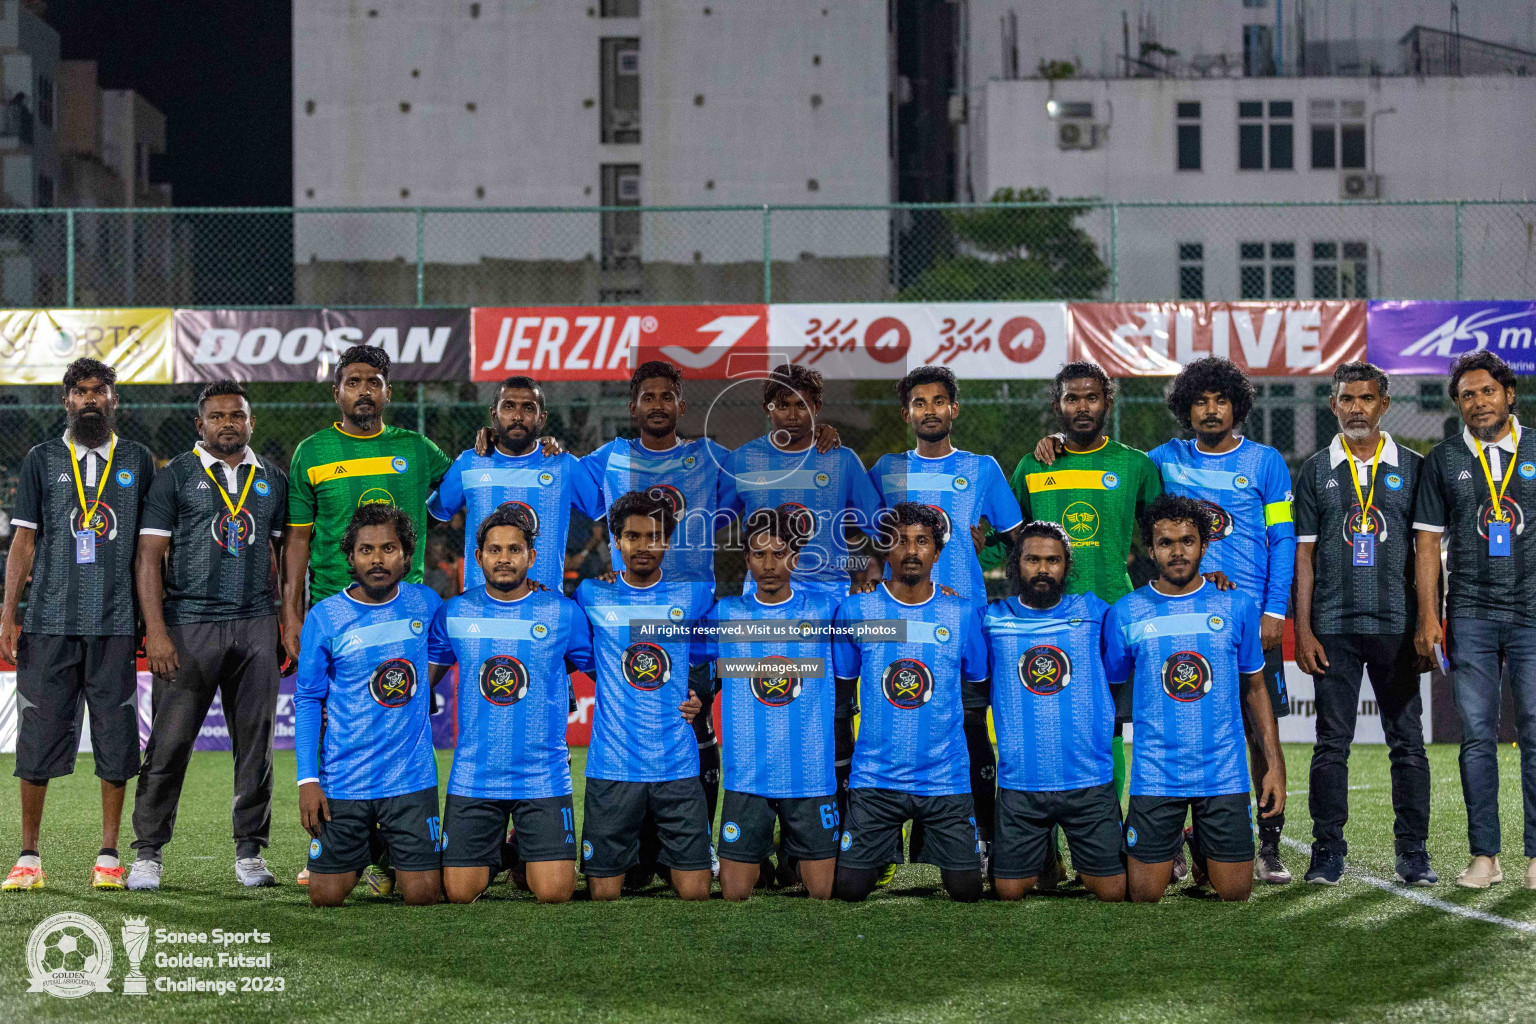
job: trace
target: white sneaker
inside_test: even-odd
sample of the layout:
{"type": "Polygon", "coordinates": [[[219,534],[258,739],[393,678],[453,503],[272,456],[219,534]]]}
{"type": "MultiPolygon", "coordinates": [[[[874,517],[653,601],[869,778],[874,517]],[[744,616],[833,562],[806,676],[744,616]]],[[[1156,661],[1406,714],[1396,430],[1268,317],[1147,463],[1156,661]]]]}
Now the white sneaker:
{"type": "Polygon", "coordinates": [[[160,888],[163,866],[161,862],[139,858],[133,865],[126,882],[127,889],[136,891],[155,890],[160,888]]]}
{"type": "Polygon", "coordinates": [[[235,871],[237,879],[244,887],[262,887],[273,886],[277,884],[276,879],[261,856],[238,858],[235,863],[235,871]]]}

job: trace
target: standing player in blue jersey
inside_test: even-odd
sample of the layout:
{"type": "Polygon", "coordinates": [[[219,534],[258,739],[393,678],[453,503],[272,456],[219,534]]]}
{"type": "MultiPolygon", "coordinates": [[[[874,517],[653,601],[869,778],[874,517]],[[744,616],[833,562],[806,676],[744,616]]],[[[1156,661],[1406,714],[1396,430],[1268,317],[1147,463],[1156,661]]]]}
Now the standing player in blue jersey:
{"type": "Polygon", "coordinates": [[[443,884],[448,901],[465,904],[478,898],[502,863],[502,846],[510,816],[520,861],[526,864],[526,884],[541,903],[565,903],[575,890],[577,852],[567,743],[567,662],[591,662],[591,630],[584,613],[556,590],[532,587],[538,529],[525,509],[513,506],[495,509],[476,530],[475,555],[486,583],[446,601],[432,621],[427,651],[433,686],[455,664],[460,666],[457,740],[444,811],[443,884]]]}
{"type": "Polygon", "coordinates": [[[490,449],[484,456],[472,448],[460,453],[427,503],[428,513],[445,522],[461,510],[465,511],[464,591],[474,590],[485,582],[473,545],[480,525],[495,509],[510,505],[523,508],[530,515],[545,557],[533,561],[529,578],[552,590],[562,590],[567,533],[572,507],[594,520],[601,519],[605,508],[598,485],[580,469],[578,457],[541,443],[540,435],[547,420],[545,397],[540,383],[526,376],[510,376],[502,382],[491,410],[490,449]]]}
{"type": "MultiPolygon", "coordinates": [[[[1235,434],[1252,409],[1256,393],[1249,379],[1229,360],[1209,357],[1190,362],[1169,385],[1165,403],[1181,427],[1196,434],[1193,440],[1174,439],[1148,453],[1161,472],[1165,492],[1198,500],[1211,520],[1210,547],[1204,561],[1206,569],[1223,571],[1262,611],[1260,643],[1265,656],[1264,675],[1275,717],[1289,715],[1281,645],[1294,572],[1295,540],[1290,472],[1278,450],[1235,434]]],[[[1260,847],[1255,869],[1258,879],[1273,884],[1288,884],[1292,877],[1280,858],[1279,842],[1284,823],[1283,812],[1259,818],[1260,847]]],[[[1266,755],[1258,737],[1250,729],[1248,743],[1255,775],[1262,778],[1267,774],[1266,755]]]]}
{"type": "Polygon", "coordinates": [[[871,552],[854,553],[849,549],[867,547],[882,503],[856,453],[841,446],[823,452],[816,447],[816,423],[822,409],[824,382],[819,371],[791,363],[772,372],[763,382],[763,406],[770,422],[770,431],[732,451],[726,458],[719,477],[719,507],[746,520],[758,510],[777,510],[802,537],[791,581],[796,591],[814,590],[843,597],[849,592],[851,569],[863,567],[871,552]]]}
{"type": "MultiPolygon", "coordinates": [[[[912,426],[918,440],[915,450],[882,456],[870,471],[871,480],[888,510],[905,501],[932,506],[941,517],[941,552],[932,572],[933,582],[950,587],[979,609],[988,603],[978,554],[988,537],[988,526],[1008,543],[1024,520],[1020,506],[995,458],[956,449],[951,442],[951,431],[960,411],[956,378],[948,368],[927,366],[909,372],[896,386],[904,420],[912,426]]],[[[987,729],[985,707],[967,714],[964,730],[969,752],[972,791],[983,844],[990,842],[995,808],[996,758],[987,729]]]]}
{"type": "Polygon", "coordinates": [[[913,502],[899,502],[891,511],[888,561],[893,575],[870,592],[847,597],[836,613],[833,652],[841,716],[851,716],[856,695],[861,725],[853,756],[848,805],[834,885],[836,898],[860,902],[871,892],[899,845],[903,824],[909,820],[925,829],[924,859],[939,866],[944,887],[958,902],[974,902],[982,896],[981,845],[970,787],[970,766],[963,724],[968,706],[985,708],[986,651],[979,626],[979,612],[967,598],[942,593],[930,577],[944,547],[945,520],[937,509],[913,502]]]}
{"type": "Polygon", "coordinates": [[[1259,738],[1265,757],[1259,797],[1261,816],[1281,814],[1286,800],[1286,773],[1273,709],[1264,680],[1258,605],[1241,590],[1221,591],[1200,575],[1202,559],[1211,541],[1210,510],[1192,498],[1164,494],[1143,513],[1143,539],[1159,571],[1158,579],[1115,602],[1103,624],[1104,670],[1111,684],[1131,683],[1134,742],[1126,833],[1129,897],[1134,902],[1157,902],[1171,881],[1174,853],[1182,846],[1185,814],[1193,813],[1192,863],[1200,868],[1222,900],[1246,901],[1252,890],[1254,852],[1249,774],[1243,742],[1245,716],[1259,738]]]}
{"type": "Polygon", "coordinates": [[[772,509],[760,509],[748,515],[744,530],[747,569],[756,589],[751,593],[719,600],[706,621],[701,647],[710,659],[777,663],[812,659],[822,664],[822,675],[788,670],[772,672],[735,670],[721,673],[725,795],[720,849],[722,894],[726,900],[747,900],[759,877],[760,864],[774,847],[774,825],[781,827],[781,856],[795,858],[801,879],[812,898],[827,899],[831,895],[838,848],[839,816],[834,769],[833,725],[836,689],[832,673],[831,628],[840,597],[792,583],[804,533],[789,518],[772,509]],[[765,627],[775,631],[767,636],[755,632],[765,627]]]}
{"type": "Polygon", "coordinates": [[[612,582],[591,579],[581,582],[574,597],[593,629],[593,653],[576,666],[595,675],[596,693],[591,741],[587,756],[582,847],[583,868],[593,900],[614,900],[620,896],[626,872],[640,864],[642,827],[647,818],[654,822],[659,843],[656,863],[669,869],[674,888],[686,900],[707,900],[711,881],[710,828],[704,789],[698,784],[699,751],[690,723],[701,709],[699,698],[690,694],[687,665],[705,655],[696,642],[697,625],[712,604],[713,585],[698,581],[674,581],[663,571],[669,539],[677,525],[672,503],[654,494],[634,492],[621,496],[608,510],[607,521],[618,548],[622,570],[612,582]]]}
{"type": "Polygon", "coordinates": [[[296,750],[301,824],[311,836],[308,862],[310,899],[313,906],[340,906],[370,862],[370,838],[377,827],[395,870],[395,884],[407,905],[436,904],[441,896],[441,840],[435,759],[430,728],[431,687],[420,685],[427,675],[427,631],[442,602],[429,587],[401,582],[410,567],[416,541],[414,525],[405,512],[392,505],[368,504],[355,511],[340,544],[355,581],[353,585],[313,606],[304,623],[294,700],[296,750]]]}
{"type": "Polygon", "coordinates": [[[1101,625],[1110,606],[1092,593],[1064,594],[1072,566],[1071,546],[1066,531],[1055,522],[1035,521],[1024,525],[1005,566],[1017,595],[988,604],[981,626],[988,648],[991,705],[998,739],[998,814],[992,849],[993,888],[1000,899],[1017,900],[1037,885],[1041,866],[1052,849],[1051,829],[1059,826],[1066,835],[1074,864],[1085,886],[1104,902],[1124,901],[1126,886],[1120,806],[1113,782],[1112,742],[1116,707],[1101,661],[1101,625]]]}

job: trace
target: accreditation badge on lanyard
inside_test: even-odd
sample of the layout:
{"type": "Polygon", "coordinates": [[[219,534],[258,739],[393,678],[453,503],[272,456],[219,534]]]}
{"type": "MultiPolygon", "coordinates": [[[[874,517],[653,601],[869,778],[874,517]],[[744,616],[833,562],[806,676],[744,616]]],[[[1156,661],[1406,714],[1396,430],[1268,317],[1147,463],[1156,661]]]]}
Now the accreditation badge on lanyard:
{"type": "Polygon", "coordinates": [[[1371,466],[1368,494],[1362,492],[1358,478],[1359,471],[1347,441],[1341,436],[1340,440],[1349,463],[1351,480],[1359,502],[1360,514],[1358,521],[1348,524],[1351,531],[1353,567],[1373,567],[1375,563],[1375,550],[1377,533],[1372,512],[1377,471],[1385,440],[1384,436],[1379,440],[1371,466]]]}
{"type": "Polygon", "coordinates": [[[1515,465],[1518,460],[1520,433],[1519,423],[1515,422],[1512,426],[1515,451],[1505,463],[1502,483],[1496,489],[1484,445],[1479,441],[1477,448],[1479,459],[1489,490],[1491,500],[1490,519],[1487,525],[1488,557],[1508,557],[1511,553],[1511,520],[1503,506],[1504,495],[1515,472],[1515,465]]]}
{"type": "Polygon", "coordinates": [[[256,466],[252,466],[239,498],[238,504],[231,502],[229,496],[224,487],[214,475],[210,467],[205,464],[203,468],[221,497],[229,512],[223,532],[222,545],[227,555],[237,557],[241,554],[247,538],[242,537],[241,527],[243,522],[242,513],[256,475],[256,466]]]}
{"type": "Polygon", "coordinates": [[[76,564],[90,564],[96,562],[96,547],[97,535],[95,527],[100,512],[101,498],[107,480],[110,475],[115,451],[116,439],[114,435],[109,448],[105,466],[99,475],[95,499],[88,504],[85,495],[84,485],[79,466],[79,460],[72,439],[67,441],[71,456],[73,475],[81,510],[79,529],[73,531],[75,560],[76,564]]]}

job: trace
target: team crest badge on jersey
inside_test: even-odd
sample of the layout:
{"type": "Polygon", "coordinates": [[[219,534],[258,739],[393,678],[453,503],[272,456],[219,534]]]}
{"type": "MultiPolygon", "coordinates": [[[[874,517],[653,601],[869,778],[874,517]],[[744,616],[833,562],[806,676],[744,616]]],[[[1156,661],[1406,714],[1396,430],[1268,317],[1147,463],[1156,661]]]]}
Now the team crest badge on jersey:
{"type": "Polygon", "coordinates": [[[1100,523],[1100,517],[1095,507],[1081,500],[1070,504],[1062,513],[1062,523],[1074,542],[1090,540],[1096,536],[1100,523]]]}
{"type": "Polygon", "coordinates": [[[1079,617],[1073,617],[1068,620],[1069,625],[1073,628],[1079,627],[1083,623],[1083,619],[1079,617]]]}
{"type": "Polygon", "coordinates": [[[1521,477],[1528,480],[1536,476],[1536,465],[1531,462],[1523,462],[1518,467],[1518,472],[1521,477]]]}
{"type": "Polygon", "coordinates": [[[1207,620],[1208,627],[1213,631],[1222,631],[1225,626],[1225,621],[1223,617],[1219,615],[1213,614],[1207,620]]]}
{"type": "Polygon", "coordinates": [[[899,658],[889,663],[882,676],[882,690],[889,703],[900,709],[911,710],[920,708],[931,700],[934,688],[933,674],[927,665],[915,658],[899,658]]]}
{"type": "Polygon", "coordinates": [[[119,486],[125,488],[132,486],[136,477],[133,472],[127,469],[120,469],[116,475],[116,479],[119,486]]]}
{"type": "Polygon", "coordinates": [[[830,483],[830,476],[825,472],[819,472],[814,475],[813,480],[816,487],[821,488],[827,487],[830,483]]]}
{"type": "Polygon", "coordinates": [[[802,620],[793,627],[793,631],[797,636],[808,639],[814,637],[817,630],[813,623],[808,620],[802,620]]]}
{"type": "Polygon", "coordinates": [[[425,627],[423,622],[420,620],[413,620],[410,625],[412,633],[416,635],[421,635],[425,627]]]}
{"type": "Polygon", "coordinates": [[[496,655],[483,662],[479,674],[479,686],[482,696],[493,705],[504,707],[516,704],[527,695],[530,683],[529,674],[522,662],[514,657],[506,655],[496,655]]]}
{"type": "Polygon", "coordinates": [[[655,691],[670,679],[670,658],[665,649],[655,643],[637,642],[629,646],[622,656],[621,665],[624,678],[632,687],[644,691],[655,691]]]}
{"type": "Polygon", "coordinates": [[[968,489],[970,485],[970,481],[965,476],[956,476],[953,480],[953,487],[955,491],[962,492],[968,489]]]}
{"type": "Polygon", "coordinates": [[[850,831],[843,831],[840,841],[840,848],[844,853],[850,849],[852,840],[850,831]]]}
{"type": "Polygon", "coordinates": [[[308,854],[311,859],[317,858],[322,851],[322,845],[319,839],[312,839],[309,845],[308,854]]]}
{"type": "MultiPolygon", "coordinates": [[[[1503,518],[1506,523],[1512,524],[1511,533],[1515,536],[1523,535],[1525,525],[1523,509],[1512,497],[1504,496],[1501,502],[1503,509],[1503,518]]],[[[1492,504],[1485,497],[1480,505],[1477,519],[1479,534],[1485,541],[1488,536],[1488,525],[1494,518],[1492,504]]]]}
{"type": "Polygon", "coordinates": [[[695,465],[697,461],[696,457],[692,455],[688,455],[683,458],[682,463],[686,469],[692,469],[695,465]]]}
{"type": "Polygon", "coordinates": [[[1387,537],[1386,523],[1378,508],[1373,507],[1368,517],[1362,515],[1360,503],[1356,502],[1351,505],[1349,513],[1345,517],[1342,533],[1345,543],[1353,547],[1355,534],[1375,534],[1378,543],[1385,541],[1387,537]]]}
{"type": "Polygon", "coordinates": [[[1204,499],[1194,499],[1210,517],[1211,529],[1211,542],[1215,542],[1230,536],[1233,530],[1233,518],[1219,504],[1204,499]]]}
{"type": "Polygon", "coordinates": [[[1052,696],[1061,692],[1071,681],[1071,659],[1060,649],[1051,645],[1037,645],[1024,652],[1017,664],[1017,674],[1022,685],[1032,693],[1041,696],[1052,696]]]}
{"type": "Polygon", "coordinates": [[[360,495],[358,501],[358,507],[377,504],[394,506],[395,502],[391,493],[385,488],[369,488],[360,495]]]}
{"type": "Polygon", "coordinates": [[[391,464],[392,469],[398,474],[402,474],[406,473],[409,467],[409,462],[405,457],[397,456],[392,459],[391,464]]]}
{"type": "Polygon", "coordinates": [[[396,658],[385,661],[376,668],[369,679],[369,692],[378,704],[387,708],[398,708],[408,704],[416,692],[417,680],[415,665],[410,659],[396,658]]]}
{"type": "Polygon", "coordinates": [[[649,496],[659,499],[667,503],[676,518],[680,518],[687,512],[687,502],[681,491],[675,486],[668,484],[656,484],[647,489],[649,496]]]}
{"type": "Polygon", "coordinates": [[[253,485],[253,490],[260,496],[268,496],[271,488],[267,481],[258,479],[253,485]]]}
{"type": "Polygon", "coordinates": [[[519,500],[513,499],[503,502],[498,506],[498,510],[511,510],[519,512],[528,518],[535,535],[539,532],[540,521],[537,511],[529,504],[519,500]]]}
{"type": "MultiPolygon", "coordinates": [[[[1386,475],[1385,482],[1389,490],[1396,491],[1401,489],[1403,485],[1403,478],[1399,475],[1395,473],[1386,475]]],[[[1533,472],[1536,472],[1536,466],[1532,466],[1533,472]]],[[[1530,466],[1532,464],[1528,463],[1524,465],[1530,466]]]]}
{"type": "Polygon", "coordinates": [[[118,533],[118,521],[115,511],[106,502],[92,499],[91,504],[92,513],[88,522],[84,522],[86,514],[79,508],[72,509],[70,517],[70,528],[72,533],[78,533],[88,529],[96,535],[96,543],[115,539],[118,533]]]}
{"type": "Polygon", "coordinates": [[[1161,673],[1163,688],[1168,696],[1179,702],[1192,702],[1200,700],[1211,690],[1213,678],[1212,669],[1204,656],[1194,651],[1180,651],[1169,656],[1163,664],[1161,673]]]}
{"type": "Polygon", "coordinates": [[[228,550],[232,518],[235,519],[234,526],[237,551],[242,549],[251,542],[255,534],[254,519],[249,511],[242,508],[238,517],[233,517],[226,508],[210,519],[210,530],[214,544],[228,550]]]}
{"type": "Polygon", "coordinates": [[[538,483],[542,487],[550,486],[554,481],[554,475],[546,471],[540,473],[537,478],[538,483]]]}
{"type": "Polygon", "coordinates": [[[549,633],[549,629],[547,625],[541,622],[536,622],[530,627],[530,632],[533,637],[538,640],[546,639],[549,633]]]}
{"type": "Polygon", "coordinates": [[[668,612],[668,617],[671,622],[681,622],[684,617],[684,610],[678,606],[672,606],[668,612]]]}
{"type": "Polygon", "coordinates": [[[740,836],[740,828],[738,824],[734,822],[726,822],[722,828],[721,836],[724,842],[734,842],[738,840],[740,836]]]}
{"type": "Polygon", "coordinates": [[[814,513],[800,502],[784,502],[777,507],[776,511],[786,518],[789,526],[799,537],[807,539],[815,535],[816,531],[816,519],[814,513]]]}
{"type": "Polygon", "coordinates": [[[1233,481],[1236,488],[1245,488],[1249,486],[1250,481],[1246,476],[1238,474],[1233,481]]]}
{"type": "Polygon", "coordinates": [[[941,542],[947,545],[953,533],[952,522],[948,514],[944,509],[937,505],[928,505],[927,507],[938,513],[943,523],[941,542]]]}
{"type": "Polygon", "coordinates": [[[1120,482],[1117,474],[1111,472],[1107,472],[1103,474],[1101,482],[1103,487],[1108,490],[1113,490],[1117,488],[1120,482]]]}
{"type": "Polygon", "coordinates": [[[935,641],[940,644],[947,644],[951,638],[951,631],[943,625],[935,626],[933,633],[935,641]]]}
{"type": "MultiPolygon", "coordinates": [[[[753,695],[762,705],[775,708],[787,706],[800,696],[803,686],[803,680],[781,673],[751,678],[748,684],[753,695]]],[[[788,658],[777,656],[771,656],[763,660],[789,662],[788,658]]]]}

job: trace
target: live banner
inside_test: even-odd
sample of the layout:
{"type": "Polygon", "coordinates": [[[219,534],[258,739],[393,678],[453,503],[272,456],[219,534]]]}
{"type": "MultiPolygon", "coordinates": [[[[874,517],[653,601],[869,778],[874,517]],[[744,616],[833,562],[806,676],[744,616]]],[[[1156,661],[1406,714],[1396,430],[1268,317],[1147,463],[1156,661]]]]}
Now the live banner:
{"type": "Polygon", "coordinates": [[[1238,302],[1074,303],[1069,306],[1072,358],[1096,362],[1112,376],[1169,376],[1196,359],[1207,356],[1225,357],[1253,376],[1331,375],[1340,364],[1366,358],[1366,304],[1363,300],[1329,301],[1278,300],[1238,302]]]}
{"type": "Polygon", "coordinates": [[[130,308],[126,309],[0,309],[0,384],[59,384],[68,365],[78,358],[94,358],[115,368],[119,384],[171,384],[173,377],[171,308],[130,308]]]}

